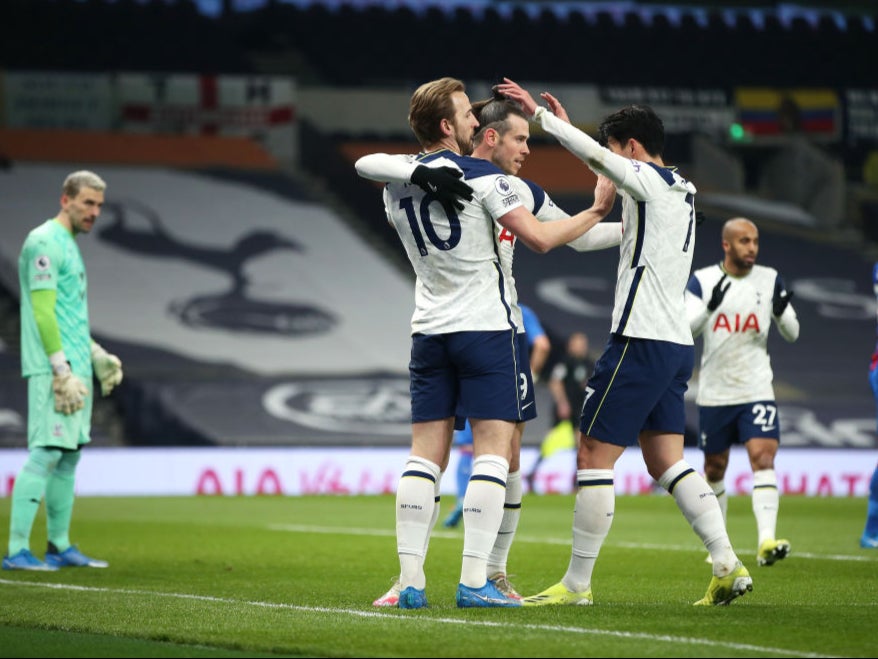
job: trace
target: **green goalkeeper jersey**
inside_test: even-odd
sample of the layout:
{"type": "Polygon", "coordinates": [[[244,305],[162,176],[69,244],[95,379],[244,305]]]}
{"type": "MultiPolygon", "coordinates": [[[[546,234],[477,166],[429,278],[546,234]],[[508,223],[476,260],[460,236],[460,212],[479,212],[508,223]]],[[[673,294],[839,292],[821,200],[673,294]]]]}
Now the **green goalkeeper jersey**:
{"type": "Polygon", "coordinates": [[[35,317],[31,297],[32,290],[56,290],[55,314],[60,332],[63,350],[74,372],[81,374],[91,374],[90,335],[87,298],[87,276],[80,250],[72,234],[56,220],[50,219],[31,231],[24,242],[20,255],[18,267],[21,299],[21,352],[23,377],[51,373],[51,367],[35,317]]]}

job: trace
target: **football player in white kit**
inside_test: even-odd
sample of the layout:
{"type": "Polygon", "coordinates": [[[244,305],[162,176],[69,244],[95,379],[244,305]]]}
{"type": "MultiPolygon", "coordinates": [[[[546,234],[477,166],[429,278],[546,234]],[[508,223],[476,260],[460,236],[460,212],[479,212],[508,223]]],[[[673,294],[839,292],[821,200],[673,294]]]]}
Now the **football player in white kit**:
{"type": "MultiPolygon", "coordinates": [[[[535,102],[529,92],[507,78],[498,90],[522,104],[525,112],[596,172],[612,180],[622,198],[623,231],[610,339],[588,383],[581,420],[577,466],[578,489],[574,513],[572,555],[562,581],[523,601],[524,606],[593,604],[592,574],[599,551],[611,528],[615,506],[614,465],[626,447],[639,443],[649,474],[670,494],[711,555],[713,575],[706,594],[695,605],[724,605],[752,589],[752,579],[732,548],[718,502],[704,478],[683,459],[685,409],[683,397],[694,365],[694,341],[686,319],[684,295],[691,268],[696,220],[694,205],[695,187],[663,163],[664,129],[660,118],[647,106],[628,106],[606,117],[599,128],[603,145],[535,102]]],[[[544,92],[541,96],[553,109],[558,99],[544,92]]]]}
{"type": "Polygon", "coordinates": [[[747,218],[729,219],[722,228],[723,261],[695,271],[689,280],[686,296],[687,313],[694,338],[703,335],[703,348],[696,401],[699,411],[699,446],[704,453],[704,473],[719,502],[725,519],[728,501],[724,479],[729,460],[730,448],[735,443],[745,445],[753,473],[752,506],[757,525],[757,565],[769,566],[788,555],[791,549],[789,540],[775,538],[779,504],[779,494],[774,464],[780,440],[780,423],[773,387],[773,373],[767,348],[769,331],[773,321],[781,335],[788,342],[795,342],[799,335],[799,320],[790,302],[793,292],[787,290],[781,277],[774,268],[755,264],[760,246],[757,226],[747,218]]]}
{"type": "MultiPolygon", "coordinates": [[[[528,118],[519,104],[496,92],[493,97],[473,104],[480,122],[480,128],[474,139],[473,156],[489,160],[510,176],[526,206],[542,223],[568,217],[568,212],[556,205],[546,191],[537,183],[517,176],[529,152],[528,141],[530,134],[528,118]]],[[[522,490],[522,477],[520,469],[520,450],[525,423],[517,424],[514,437],[503,520],[488,562],[488,574],[502,592],[520,599],[520,596],[510,584],[507,577],[507,559],[516,531],[521,512],[522,490]]],[[[621,222],[602,221],[580,236],[566,244],[574,250],[584,252],[618,246],[622,238],[621,222]]],[[[516,237],[510,230],[497,223],[495,227],[500,251],[500,262],[506,276],[513,282],[513,262],[516,237]]],[[[602,179],[595,192],[596,200],[604,188],[612,191],[609,207],[615,198],[615,189],[607,179],[602,179]]],[[[602,207],[607,203],[598,201],[598,205],[602,207]]],[[[523,324],[518,325],[523,332],[523,324]]]]}
{"type": "Polygon", "coordinates": [[[461,575],[455,599],[459,607],[520,607],[520,601],[503,595],[486,576],[487,561],[501,522],[515,424],[535,417],[535,401],[524,333],[519,334],[515,288],[499,261],[495,220],[511,231],[530,248],[542,253],[580,236],[609,213],[609,208],[593,208],[566,219],[541,224],[526,207],[511,180],[492,163],[464,155],[471,152],[473,133],[478,126],[462,81],[446,77],[421,85],[412,96],[408,120],[423,150],[418,155],[398,158],[390,176],[366,156],[355,163],[360,176],[385,182],[384,199],[388,219],[397,230],[416,275],[410,370],[412,409],[412,450],[400,480],[396,496],[397,546],[400,562],[400,608],[426,607],[424,559],[431,530],[436,520],[440,476],[447,465],[455,423],[469,417],[474,435],[473,471],[464,501],[464,543],[461,575]],[[448,202],[441,187],[447,184],[459,191],[455,176],[462,177],[471,193],[464,192],[458,201],[448,202]]]}
{"type": "MultiPolygon", "coordinates": [[[[548,194],[537,183],[516,177],[529,153],[528,140],[530,136],[528,119],[519,104],[495,93],[494,97],[473,103],[473,110],[480,125],[473,139],[473,157],[490,161],[508,175],[525,205],[541,222],[566,218],[570,215],[555,204],[548,194]]],[[[522,486],[520,467],[520,451],[524,422],[515,424],[503,516],[497,537],[487,562],[487,576],[504,595],[517,599],[522,599],[507,579],[507,560],[521,514],[522,486]]],[[[578,251],[588,251],[616,246],[621,243],[621,222],[601,222],[579,237],[569,242],[568,246],[578,251]]],[[[500,262],[505,278],[514,283],[512,264],[516,239],[514,234],[500,223],[495,223],[500,262]]],[[[398,166],[396,161],[407,156],[384,154],[372,154],[363,160],[374,175],[389,177],[398,166]]],[[[398,578],[388,591],[372,603],[376,606],[397,606],[401,587],[398,578]]],[[[616,189],[605,179],[596,193],[605,199],[597,202],[601,208],[611,208],[616,189]]],[[[520,337],[527,324],[518,318],[518,312],[523,310],[518,304],[515,286],[510,288],[510,297],[515,295],[515,321],[520,337]]]]}

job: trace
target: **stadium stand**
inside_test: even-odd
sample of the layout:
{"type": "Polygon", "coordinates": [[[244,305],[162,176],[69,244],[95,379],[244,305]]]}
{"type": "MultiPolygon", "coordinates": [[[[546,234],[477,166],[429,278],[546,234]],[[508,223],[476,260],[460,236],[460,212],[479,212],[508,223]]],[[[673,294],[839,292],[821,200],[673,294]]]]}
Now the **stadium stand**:
{"type": "Polygon", "coordinates": [[[268,1],[249,11],[227,11],[214,18],[199,14],[191,1],[146,1],[8,0],[4,26],[9,34],[39,34],[41,38],[0,42],[0,61],[7,67],[46,70],[134,70],[256,73],[260,56],[288,52],[287,72],[297,74],[301,65],[327,85],[366,85],[425,79],[446,73],[474,79],[493,79],[499,66],[523,79],[609,84],[658,84],[711,85],[717,75],[744,84],[824,85],[829,80],[842,87],[872,84],[871,57],[875,41],[874,6],[870,3],[801,3],[763,2],[750,6],[732,2],[720,7],[677,3],[618,3],[613,9],[600,2],[484,2],[336,3],[268,1]],[[399,54],[421,52],[426,35],[432,43],[454,43],[439,62],[399,54]],[[661,57],[643,57],[641,49],[629,47],[638,37],[661,57]],[[46,48],[72,32],[83,36],[61,49],[46,48]],[[155,48],[154,34],[164,34],[163,48],[155,48]],[[600,65],[612,51],[612,66],[600,65]],[[551,61],[533,54],[552,53],[551,61]],[[826,45],[814,48],[815,39],[826,45]]]}
{"type": "MultiPolygon", "coordinates": [[[[126,356],[126,379],[116,400],[125,425],[100,432],[135,444],[248,445],[323,444],[402,445],[407,442],[406,333],[411,304],[410,276],[395,235],[384,220],[378,187],[353,175],[355,154],[390,143],[405,151],[407,134],[324,131],[303,112],[298,118],[302,151],[299,170],[284,169],[249,143],[231,157],[204,158],[219,138],[206,138],[181,149],[159,144],[157,160],[106,158],[99,167],[109,182],[111,203],[94,235],[82,245],[89,261],[96,331],[108,348],[126,356]],[[158,226],[173,239],[146,252],[158,226]],[[367,328],[364,339],[352,336],[350,327],[367,328]],[[168,188],[169,199],[155,199],[155,190],[168,188]]],[[[429,78],[450,75],[488,84],[509,73],[522,80],[599,86],[603,93],[616,87],[721,88],[727,95],[734,86],[824,87],[874,89],[875,13],[870,3],[736,2],[722,10],[699,2],[390,2],[320,2],[269,0],[235,12],[231,1],[218,16],[203,15],[190,0],[7,0],[4,31],[40,37],[0,40],[0,68],[8,70],[293,75],[303,89],[406,90],[429,78]],[[437,43],[448,44],[441,59],[422,56],[437,43]]],[[[797,200],[756,195],[762,182],[778,175],[765,164],[777,156],[778,146],[727,145],[693,134],[669,136],[668,155],[693,173],[709,218],[698,235],[696,265],[718,258],[718,223],[731,213],[747,212],[761,226],[765,259],[783,271],[796,293],[804,337],[795,347],[773,346],[780,396],[793,416],[785,442],[856,444],[875,423],[863,369],[874,340],[874,302],[868,287],[872,253],[848,243],[840,219],[817,227],[825,212],[809,210],[797,200]]],[[[559,346],[572,329],[585,327],[597,348],[603,339],[616,253],[579,256],[567,249],[546,260],[520,248],[516,261],[523,297],[530,300],[559,346]]],[[[0,243],[0,271],[7,273],[21,243],[21,226],[54,209],[34,208],[34,185],[54,185],[69,161],[22,151],[13,134],[0,130],[0,149],[13,162],[0,173],[0,216],[17,218],[0,243]]],[[[589,178],[576,179],[576,163],[538,135],[525,174],[542,183],[563,207],[574,210],[588,203],[589,178]]],[[[0,442],[20,442],[23,400],[11,333],[0,352],[0,442]]],[[[821,145],[822,155],[844,164],[842,176],[859,185],[871,147],[842,138],[837,145],[821,145]]],[[[864,235],[878,243],[877,192],[843,218],[862,217],[864,235]]],[[[16,286],[7,275],[1,278],[14,298],[16,286]]],[[[540,428],[525,439],[539,442],[540,428]]]]}

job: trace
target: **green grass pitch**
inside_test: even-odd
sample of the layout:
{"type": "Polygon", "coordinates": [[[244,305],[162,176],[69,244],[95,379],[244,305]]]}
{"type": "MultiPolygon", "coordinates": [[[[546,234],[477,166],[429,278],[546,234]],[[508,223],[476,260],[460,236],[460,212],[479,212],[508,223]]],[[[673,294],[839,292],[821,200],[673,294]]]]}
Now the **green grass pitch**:
{"type": "MultiPolygon", "coordinates": [[[[436,527],[427,560],[429,609],[414,611],[375,609],[370,602],[387,589],[398,568],[395,549],[393,497],[259,497],[79,498],[75,505],[72,538],[84,552],[111,561],[109,570],[71,568],[53,573],[0,572],[0,657],[788,657],[875,657],[878,610],[878,551],[858,548],[867,505],[864,498],[783,497],[777,531],[792,542],[792,555],[771,567],[755,566],[756,531],[749,497],[733,497],[729,507],[729,529],[735,547],[754,577],[754,591],[725,607],[692,607],[711,579],[704,550],[669,496],[618,497],[614,524],[597,564],[593,582],[595,606],[457,610],[453,599],[459,577],[462,531],[436,527]]],[[[530,595],[560,580],[569,560],[573,496],[525,496],[521,521],[508,566],[515,586],[530,595]]],[[[45,519],[42,510],[33,529],[32,548],[39,557],[45,548],[45,519]]],[[[0,498],[0,525],[5,546],[10,500],[0,498]]],[[[453,497],[443,497],[443,516],[453,507],[453,497]]]]}

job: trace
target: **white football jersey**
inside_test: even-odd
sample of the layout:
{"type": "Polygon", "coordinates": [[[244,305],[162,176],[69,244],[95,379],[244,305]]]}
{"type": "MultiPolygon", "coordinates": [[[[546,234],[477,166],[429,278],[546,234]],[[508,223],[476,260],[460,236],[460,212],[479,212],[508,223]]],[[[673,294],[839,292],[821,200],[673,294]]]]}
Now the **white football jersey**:
{"type": "Polygon", "coordinates": [[[436,334],[463,331],[493,331],[522,327],[514,281],[511,275],[511,253],[508,268],[504,266],[495,220],[524,203],[521,187],[490,162],[442,150],[437,152],[404,157],[415,163],[434,167],[449,166],[462,170],[465,182],[473,188],[473,200],[464,202],[465,209],[447,213],[443,206],[413,183],[389,182],[384,189],[384,200],[387,217],[398,233],[416,274],[415,307],[411,324],[412,333],[436,334]]]}
{"type": "MultiPolygon", "coordinates": [[[[533,182],[514,176],[508,176],[524,206],[533,213],[538,220],[545,222],[569,217],[569,214],[557,206],[543,189],[533,182]]],[[[505,278],[511,283],[510,290],[514,296],[513,319],[520,332],[524,332],[524,327],[521,311],[518,305],[518,300],[512,268],[513,264],[514,250],[517,239],[513,233],[498,223],[495,223],[501,265],[505,278]]]]}
{"type": "MultiPolygon", "coordinates": [[[[783,286],[783,282],[776,270],[768,266],[754,265],[750,273],[742,277],[728,276],[724,284],[729,286],[720,305],[712,312],[708,312],[706,306],[710,300],[715,286],[725,273],[720,263],[696,270],[687,285],[687,314],[694,335],[703,334],[703,345],[696,403],[705,406],[733,405],[760,400],[774,400],[773,373],[767,348],[768,337],[773,315],[772,301],[776,286],[783,286]]],[[[777,324],[786,341],[794,341],[798,338],[799,326],[793,306],[789,303],[777,324]]]]}
{"type": "MultiPolygon", "coordinates": [[[[409,182],[413,166],[435,161],[429,157],[377,153],[360,158],[357,163],[358,173],[366,178],[378,181],[390,181],[403,190],[413,188],[409,182]]],[[[514,188],[514,195],[504,198],[505,208],[512,209],[511,199],[519,200],[541,223],[570,217],[568,213],[556,205],[546,192],[534,182],[507,174],[504,179],[514,188]]],[[[512,268],[516,235],[495,221],[497,253],[504,279],[507,283],[505,288],[511,308],[511,320],[521,333],[525,331],[518,300],[512,268]]],[[[588,251],[620,245],[622,235],[621,222],[600,223],[581,236],[569,242],[568,246],[578,251],[588,251]]],[[[476,166],[477,159],[466,158],[444,151],[437,154],[461,160],[456,161],[459,169],[464,172],[468,183],[475,188],[473,180],[504,175],[498,169],[483,159],[484,166],[476,166]]],[[[400,231],[391,214],[387,214],[391,223],[400,231]]],[[[390,188],[385,188],[385,205],[390,193],[390,188]]],[[[407,247],[410,259],[413,251],[407,247]]],[[[493,216],[499,217],[502,212],[493,216]]]]}
{"type": "Polygon", "coordinates": [[[622,199],[622,235],[611,332],[628,337],[661,340],[684,345],[693,345],[693,338],[686,317],[684,293],[691,269],[695,240],[695,213],[694,204],[695,186],[670,168],[625,158],[601,146],[589,136],[541,107],[535,115],[545,130],[555,136],[563,145],[592,169],[613,181],[622,199]]]}

